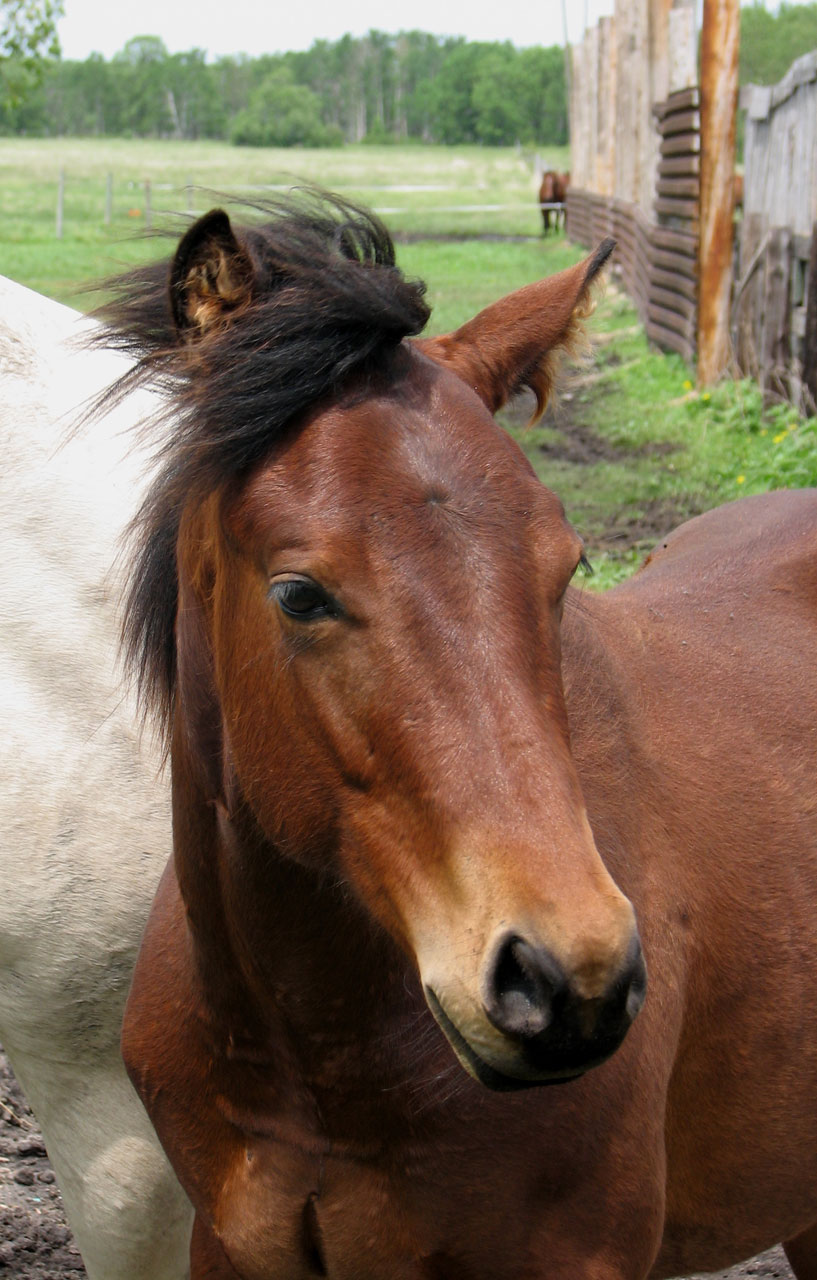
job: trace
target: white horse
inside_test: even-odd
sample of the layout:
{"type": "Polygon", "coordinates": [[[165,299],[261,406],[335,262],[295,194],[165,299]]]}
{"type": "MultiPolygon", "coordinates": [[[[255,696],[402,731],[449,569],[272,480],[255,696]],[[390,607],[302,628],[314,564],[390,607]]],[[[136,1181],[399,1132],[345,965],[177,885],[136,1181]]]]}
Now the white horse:
{"type": "Polygon", "coordinates": [[[126,430],[146,405],[129,402],[65,440],[73,408],[109,384],[125,367],[113,354],[77,350],[76,339],[88,324],[70,310],[0,278],[0,769],[0,1039],[42,1128],[70,1223],[91,1280],[180,1280],[187,1275],[192,1211],[159,1146],[119,1058],[120,1021],[142,928],[170,847],[169,792],[149,740],[140,740],[133,699],[123,691],[117,667],[117,587],[109,573],[120,535],[138,502],[143,460],[134,454],[126,430]]]}

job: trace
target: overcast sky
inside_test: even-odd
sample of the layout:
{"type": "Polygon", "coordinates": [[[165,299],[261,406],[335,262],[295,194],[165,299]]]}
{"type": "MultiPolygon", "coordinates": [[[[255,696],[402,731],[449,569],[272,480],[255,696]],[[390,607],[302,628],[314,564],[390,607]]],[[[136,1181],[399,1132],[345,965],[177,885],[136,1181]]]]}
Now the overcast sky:
{"type": "MultiPolygon", "coordinates": [[[[550,45],[564,42],[563,0],[411,0],[398,5],[378,0],[261,0],[135,0],[65,0],[65,16],[58,25],[64,58],[83,60],[95,51],[110,59],[134,35],[158,35],[171,53],[202,47],[211,57],[237,53],[259,54],[307,49],[318,37],[334,41],[347,32],[359,37],[372,28],[391,33],[407,29],[418,29],[440,35],[461,35],[471,40],[509,40],[520,47],[536,44],[550,45]]],[[[591,25],[603,14],[612,13],[615,0],[564,0],[568,15],[568,36],[571,41],[581,38],[585,17],[591,25]]]]}

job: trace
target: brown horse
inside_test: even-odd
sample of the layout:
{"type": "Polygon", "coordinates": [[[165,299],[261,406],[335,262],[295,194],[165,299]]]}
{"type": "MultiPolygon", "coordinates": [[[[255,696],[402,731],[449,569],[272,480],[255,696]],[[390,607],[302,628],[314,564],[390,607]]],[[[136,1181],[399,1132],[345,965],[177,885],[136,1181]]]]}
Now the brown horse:
{"type": "Polygon", "coordinates": [[[175,849],[154,903],[127,1008],[123,1042],[127,1067],[196,1213],[190,1275],[248,1280],[641,1280],[720,1268],[783,1239],[799,1280],[817,1278],[817,677],[817,493],[795,492],[752,498],[696,519],[671,536],[636,578],[601,597],[570,588],[583,548],[554,497],[491,415],[524,383],[545,403],[559,349],[571,341],[610,242],[581,264],[508,296],[447,337],[412,341],[428,316],[421,289],[399,275],[383,228],[339,203],[238,231],[216,210],[183,237],[166,285],[140,271],[114,308],[121,346],[141,352],[141,374],[176,390],[161,470],[144,511],[130,603],[129,643],[146,691],[167,726],[172,769],[175,849]]]}
{"type": "Polygon", "coordinates": [[[564,227],[565,217],[564,204],[570,182],[570,173],[561,173],[550,170],[543,172],[539,190],[538,201],[540,206],[543,222],[543,234],[547,235],[551,225],[551,218],[555,230],[559,229],[560,223],[564,227]],[[561,208],[551,208],[553,204],[561,205],[561,208]]]}

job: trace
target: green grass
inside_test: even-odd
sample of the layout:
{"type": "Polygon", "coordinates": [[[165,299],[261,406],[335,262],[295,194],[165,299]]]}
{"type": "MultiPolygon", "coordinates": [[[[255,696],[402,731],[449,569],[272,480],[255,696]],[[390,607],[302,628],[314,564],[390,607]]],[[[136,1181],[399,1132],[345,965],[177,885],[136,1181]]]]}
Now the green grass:
{"type": "MultiPolygon", "coordinates": [[[[109,139],[12,139],[0,139],[0,272],[73,305],[88,305],[74,287],[100,278],[157,252],[157,246],[136,238],[147,220],[145,182],[149,179],[152,223],[178,230],[177,214],[201,213],[221,198],[258,199],[296,183],[317,183],[361,201],[380,212],[394,233],[446,235],[494,234],[537,237],[541,224],[536,202],[536,155],[512,149],[370,146],[307,151],[237,148],[221,143],[188,143],[109,139]],[[62,241],[55,238],[57,194],[61,169],[65,174],[64,231],[62,241]],[[107,174],[113,175],[112,224],[105,226],[107,174]]],[[[554,148],[540,155],[541,163],[562,167],[568,165],[566,148],[554,148]]]]}
{"type": "MultiPolygon", "coordinates": [[[[211,206],[210,190],[256,198],[286,182],[286,173],[338,190],[381,210],[391,230],[410,239],[398,247],[398,260],[408,275],[425,279],[432,308],[431,333],[451,330],[498,297],[577,261],[583,254],[560,235],[543,239],[536,201],[535,157],[510,149],[391,147],[360,147],[329,151],[256,151],[206,143],[0,139],[0,271],[50,296],[87,309],[94,297],[80,292],[83,285],[125,266],[170,250],[172,242],[133,237],[144,224],[144,179],[150,177],[155,224],[179,228],[191,182],[196,213],[211,206]],[[66,171],[65,235],[57,242],[53,231],[59,168],[66,171]],[[103,225],[107,173],[115,174],[113,222],[103,225]],[[455,236],[468,233],[504,235],[508,240],[431,240],[422,235],[455,236]]],[[[502,415],[544,482],[561,494],[569,517],[586,539],[597,572],[589,585],[604,587],[634,569],[656,538],[687,517],[743,494],[779,487],[817,484],[817,419],[803,420],[788,407],[765,408],[758,388],[749,382],[728,382],[701,394],[693,386],[694,375],[680,358],[650,350],[629,299],[611,286],[588,325],[596,340],[592,357],[564,385],[562,398],[537,428],[524,428],[527,409],[502,415]]],[[[565,151],[554,150],[540,156],[545,165],[567,168],[565,151]]]]}
{"type": "Polygon", "coordinates": [[[587,540],[596,573],[589,585],[604,588],[636,568],[656,539],[686,518],[744,495],[776,488],[817,486],[817,418],[805,419],[787,405],[765,406],[759,388],[750,380],[727,380],[710,390],[698,391],[693,384],[694,375],[679,357],[651,350],[630,301],[611,286],[591,323],[598,341],[591,363],[568,383],[562,400],[533,430],[509,424],[543,481],[558,492],[573,523],[587,540]],[[571,444],[586,433],[602,455],[596,460],[571,461],[571,444]]]}
{"type": "Polygon", "coordinates": [[[428,333],[446,332],[462,324],[487,305],[511,291],[575,263],[583,254],[560,236],[523,243],[501,243],[478,241],[447,243],[423,241],[398,246],[398,260],[406,275],[423,279],[427,284],[432,311],[428,333]]]}

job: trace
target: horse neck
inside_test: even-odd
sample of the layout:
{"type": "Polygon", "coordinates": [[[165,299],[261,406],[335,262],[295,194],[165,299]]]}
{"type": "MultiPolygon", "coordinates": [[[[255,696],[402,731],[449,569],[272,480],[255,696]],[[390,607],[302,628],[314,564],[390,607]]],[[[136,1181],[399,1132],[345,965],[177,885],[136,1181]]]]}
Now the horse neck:
{"type": "Polygon", "coordinates": [[[572,755],[578,774],[591,826],[602,856],[618,882],[632,887],[632,870],[627,857],[628,844],[637,825],[649,815],[651,789],[663,764],[655,761],[644,713],[644,672],[639,662],[641,647],[631,604],[620,605],[618,597],[610,595],[569,590],[562,624],[562,670],[572,755]]]}
{"type": "Polygon", "coordinates": [[[229,813],[224,803],[208,801],[195,785],[195,774],[174,757],[174,858],[179,886],[186,905],[200,990],[204,993],[216,1039],[242,1045],[247,1054],[263,1060],[271,1044],[279,1062],[284,1042],[295,1047],[301,1073],[321,1077],[328,1088],[339,1085],[344,1076],[343,1060],[348,1053],[361,1087],[375,1082],[382,1086],[391,1071],[398,1045],[433,1021],[407,958],[339,880],[282,855],[264,836],[248,807],[239,798],[229,813]],[[328,1059],[338,1062],[338,1080],[325,1078],[328,1059]]]}
{"type": "Polygon", "coordinates": [[[622,750],[629,741],[634,748],[638,731],[638,672],[633,670],[633,625],[626,604],[622,610],[612,593],[596,594],[570,588],[567,595],[561,632],[562,675],[571,734],[571,744],[575,752],[577,737],[599,740],[598,734],[603,729],[608,751],[616,744],[622,750]]]}

